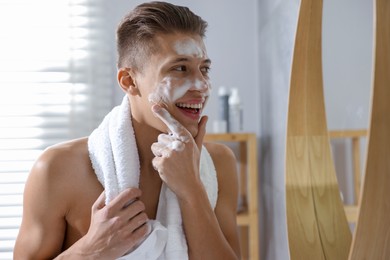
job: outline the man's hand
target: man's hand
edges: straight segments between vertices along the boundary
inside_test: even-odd
[[[82,239],[82,244],[80,249],[83,254],[92,256],[96,259],[113,259],[121,257],[135,246],[139,244],[150,232],[148,225],[146,223],[148,219],[146,213],[144,213],[145,207],[143,203],[138,199],[141,195],[141,191],[137,188],[130,188],[122,192],[107,205],[105,205],[105,195],[103,191],[92,207],[91,223],[87,234]]]
[[[171,115],[167,110],[155,104],[152,108],[155,115],[165,123],[171,133],[172,134],[160,134],[157,142],[153,144],[151,148],[153,153],[156,157],[152,161],[154,167],[159,173],[161,178],[178,197],[185,196],[196,183],[200,184],[199,167],[201,148],[202,150],[203,140],[206,130],[207,117],[202,117],[198,125],[198,134],[194,139],[190,132],[174,118]]]

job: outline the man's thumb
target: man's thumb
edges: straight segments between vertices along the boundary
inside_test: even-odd
[[[203,144],[203,140],[206,133],[206,126],[208,119],[208,117],[207,116],[203,116],[200,121],[198,125],[198,132],[195,138],[195,142],[197,145],[200,152]]]

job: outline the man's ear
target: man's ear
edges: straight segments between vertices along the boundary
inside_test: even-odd
[[[130,68],[120,68],[118,71],[117,75],[117,79],[121,87],[124,92],[133,96],[140,95],[139,89],[136,82],[135,75],[134,71]]]

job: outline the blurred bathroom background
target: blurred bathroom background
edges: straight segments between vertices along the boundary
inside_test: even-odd
[[[88,135],[110,109],[119,103],[123,95],[116,82],[115,28],[124,14],[143,1],[133,0],[59,0],[55,1],[45,0],[0,0],[0,259],[12,259],[12,251],[21,218],[23,184],[34,160],[48,146],[61,141]],[[212,122],[218,119],[218,88],[223,85],[230,89],[237,88],[242,102],[243,120],[243,131],[254,133],[258,136],[258,151],[259,181],[258,185],[260,249],[261,259],[274,260],[289,259],[287,239],[284,181],[284,170],[286,123],[290,70],[300,0],[199,0],[195,1],[173,0],[168,2],[187,6],[209,23],[206,42],[208,54],[212,61],[211,78],[213,90],[205,112],[210,118],[207,131],[213,132]],[[366,129],[368,125],[372,63],[373,15],[373,3],[369,0],[324,0],[323,27],[323,60],[324,88],[328,126],[329,130]],[[333,150],[341,166],[344,170],[343,159],[351,156],[343,143],[334,143]],[[351,199],[352,193],[350,177],[339,178],[340,186],[345,200]]]

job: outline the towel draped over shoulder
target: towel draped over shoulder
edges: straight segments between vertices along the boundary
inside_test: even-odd
[[[104,119],[100,125],[90,135],[88,141],[88,149],[91,162],[96,175],[105,190],[107,204],[120,193],[127,188],[135,187],[139,187],[140,169],[139,157],[133,127],[132,128],[130,105],[126,95],[121,104],[113,109]],[[150,233],[140,245],[119,259],[127,259],[131,260],[146,259],[150,260],[163,259],[188,259],[187,241],[184,234],[180,209],[176,195],[163,183],[161,189],[157,211],[156,220],[149,220],[148,224],[151,229]],[[215,168],[211,157],[206,148],[204,146],[201,151],[200,168],[200,176],[207,193],[212,209],[216,206],[218,190],[218,183]]]

